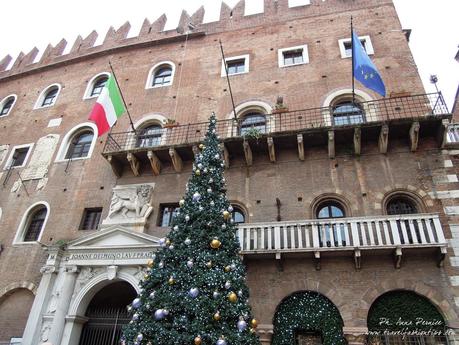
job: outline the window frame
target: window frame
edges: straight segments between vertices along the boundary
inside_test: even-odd
[[[150,148],[154,147],[161,146],[162,143],[164,139],[163,135],[164,133],[164,129],[160,123],[154,122],[150,122],[145,124],[140,128],[135,129],[139,132],[136,136],[136,148]],[[158,138],[158,143],[154,145],[140,145],[140,143],[144,140],[150,140],[153,138]],[[157,127],[157,133],[148,133],[150,134],[145,133],[146,130],[150,128],[151,127]]]
[[[103,211],[103,207],[87,207],[89,208],[84,208],[82,216],[79,227],[78,228],[79,231],[90,231],[99,230],[99,228],[101,224],[102,213]],[[85,220],[89,212],[93,212],[91,211],[99,211],[98,219],[97,224],[95,228],[84,228]]]
[[[154,65],[149,71],[146,82],[145,89],[153,89],[165,87],[169,87],[173,85],[176,67],[175,65],[176,64],[171,61],[161,61]],[[171,69],[171,76],[170,81],[169,83],[164,85],[165,84],[157,85],[153,86],[154,77],[157,71],[164,67],[168,65]]]
[[[256,122],[247,124],[246,127],[243,127],[243,124],[246,119],[252,117],[256,117],[256,116],[265,118],[264,119],[264,129],[259,131],[261,135],[269,133],[268,132],[268,120],[266,114],[260,113],[256,111],[251,112],[251,111],[247,112],[243,115],[239,117],[238,126],[238,135],[241,136],[245,136],[245,133],[243,133],[243,129],[248,128],[248,129],[253,128],[257,128],[257,130],[259,126],[253,126],[260,122]]]
[[[173,217],[172,215],[180,209],[179,203],[161,203],[159,206],[159,213],[158,217],[157,226],[162,227],[170,227],[173,219]],[[171,212],[170,213],[171,215],[169,220],[168,221],[168,225],[163,226],[164,210],[166,208],[172,208],[173,206],[174,210]]]
[[[290,67],[307,64],[309,63],[309,60],[308,49],[306,44],[297,46],[278,49],[278,64],[279,68]],[[284,53],[297,51],[301,49],[302,51],[302,56],[303,60],[301,63],[285,64],[285,58]]]
[[[94,132],[90,129],[83,129],[74,134],[69,142],[69,144],[66,152],[65,153],[64,159],[69,160],[74,160],[87,158],[88,156],[94,141]],[[76,148],[78,144],[84,147],[88,145],[89,145],[89,147],[86,155],[85,156],[81,156],[73,157],[73,156],[75,152],[75,146]],[[77,137],[80,138],[84,135],[90,134],[93,136],[92,137],[90,142],[85,142],[84,144],[76,143],[74,141]],[[72,149],[72,155],[69,157],[67,157],[69,154],[71,147]]]
[[[352,103],[352,100],[350,101],[344,98],[345,99],[337,100],[331,107],[331,117],[333,126],[339,127],[344,126],[353,126],[362,124],[366,123],[366,116],[365,112],[364,107],[357,102]],[[358,116],[351,111],[347,112],[342,112],[340,116],[335,117],[335,112],[337,107],[341,105],[341,106],[345,106],[345,103],[349,103],[354,108],[361,109],[359,114],[361,117],[361,122],[351,122],[350,120],[352,116]],[[347,123],[337,124],[335,118],[346,118]]]
[[[89,99],[97,98],[99,95],[92,95],[92,93],[95,83],[104,76],[108,78],[110,77],[110,74],[107,72],[101,72],[92,77],[88,83],[84,94],[83,97],[84,100]]]
[[[78,135],[83,132],[87,130],[92,130],[94,136],[87,156],[86,157],[72,158],[71,159],[73,161],[81,160],[90,159],[93,153],[97,139],[98,135],[97,128],[95,124],[91,122],[85,122],[75,126],[67,132],[63,138],[56,157],[55,162],[66,162],[71,158],[65,158],[70,147],[72,140]]]
[[[9,115],[14,107],[17,100],[17,95],[15,94],[10,94],[3,98],[0,103],[0,113],[3,111],[4,107],[7,103],[9,100],[13,98],[13,101],[8,111],[4,114],[0,114],[0,118],[3,118]]]
[[[16,234],[13,241],[13,245],[35,244],[40,242],[50,214],[50,205],[45,201],[39,201],[30,206],[24,213],[22,217],[19,225],[17,229]],[[35,241],[24,241],[24,238],[32,215],[36,212],[42,207],[46,208],[46,215],[37,238]]]
[[[4,166],[4,170],[14,169],[18,168],[22,168],[26,166],[31,154],[34,144],[35,143],[30,143],[28,144],[16,145],[12,147],[9,155]],[[13,157],[14,153],[17,149],[21,149],[24,148],[28,148],[28,151],[26,155],[22,164],[20,165],[9,167],[12,162]]]
[[[55,83],[50,85],[43,89],[43,90],[40,94],[35,104],[34,109],[48,108],[54,106],[56,103],[58,99],[61,89],[61,85],[57,83]],[[57,87],[57,92],[52,103],[51,104],[43,105],[44,99],[45,99],[47,94],[55,87]]]
[[[240,60],[244,60],[244,72],[232,73],[228,73],[228,76],[232,76],[237,75],[246,74],[250,72],[250,55],[248,54],[243,54],[245,55],[234,56],[228,57],[224,59],[221,60],[221,77],[226,77],[226,70],[225,66],[228,62]]]
[[[374,55],[374,49],[369,35],[365,35],[363,36],[359,36],[360,41],[366,41],[363,45],[367,55]],[[347,43],[351,43],[351,38],[346,38],[344,39],[339,39],[338,41],[340,52],[341,58],[343,59],[352,57],[352,53],[349,55],[346,54],[346,50],[345,45]]]
[[[242,224],[247,223],[247,218],[245,210],[240,206],[236,204],[231,204],[233,210],[231,213],[231,218],[234,224]],[[236,211],[243,215],[243,222],[237,222],[235,221],[234,212],[236,212]]]

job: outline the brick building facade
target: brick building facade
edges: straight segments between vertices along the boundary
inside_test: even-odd
[[[138,37],[127,38],[129,23],[116,30],[110,29],[102,45],[93,46],[97,33],[76,40],[68,54],[62,55],[66,41],[47,48],[39,62],[33,62],[38,51],[20,55],[9,70],[10,56],[0,61],[0,91],[1,107],[0,160],[2,167],[0,198],[0,345],[22,337],[22,344],[88,344],[92,327],[96,328],[97,300],[114,300],[114,284],[134,296],[144,272],[147,258],[156,249],[188,180],[196,147],[202,139],[210,112],[216,112],[227,170],[228,197],[234,205],[243,255],[247,268],[252,308],[260,324],[258,331],[263,344],[269,344],[276,331],[279,307],[294,294],[314,293],[338,308],[340,327],[349,344],[363,344],[367,339],[371,309],[384,295],[408,292],[436,308],[451,334],[459,327],[457,256],[459,220],[456,137],[449,112],[439,94],[425,94],[404,33],[391,0],[347,1],[313,1],[308,5],[288,8],[288,0],[265,1],[264,12],[244,17],[244,0],[232,9],[223,4],[219,22],[203,23],[204,11],[201,7],[193,16],[183,13],[177,30],[163,31],[166,17],[144,23]],[[128,117],[122,117],[109,136],[97,137],[96,128],[87,119],[111,61],[136,129],[133,133]],[[381,73],[389,96],[383,99],[356,83],[356,106],[350,106],[351,60],[347,55],[351,16],[368,53]],[[308,344],[321,341],[321,330],[299,326],[294,331],[298,342]],[[223,41],[235,104],[234,115],[218,41]],[[382,340],[387,344],[409,344],[391,337]],[[446,340],[418,337],[437,345]],[[133,208],[119,200],[134,202]]]

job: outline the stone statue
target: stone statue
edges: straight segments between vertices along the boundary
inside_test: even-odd
[[[128,212],[133,212],[136,218],[144,217],[147,211],[151,207],[150,203],[151,187],[147,185],[136,186],[135,193],[128,196],[123,196],[114,191],[109,213],[108,218],[112,218],[115,214],[120,213],[125,218],[129,218]]]

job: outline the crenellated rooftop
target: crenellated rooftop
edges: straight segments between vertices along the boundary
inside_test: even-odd
[[[101,45],[95,45],[99,35],[96,31],[92,31],[87,37],[78,36],[72,46],[69,52],[64,54],[68,43],[64,38],[55,45],[49,44],[38,61],[36,61],[39,51],[36,46],[27,53],[21,52],[13,62],[13,57],[9,55],[0,60],[0,80],[6,80],[21,75],[35,72],[65,63],[73,62],[90,57],[108,54],[125,49],[161,44],[184,40],[187,33],[189,38],[209,34],[253,27],[265,24],[278,23],[297,18],[308,17],[338,13],[345,10],[357,10],[363,7],[367,9],[375,6],[388,5],[393,6],[392,0],[373,0],[349,2],[334,0],[323,1],[312,0],[310,5],[289,7],[288,0],[264,0],[264,9],[262,13],[245,15],[245,0],[240,0],[232,9],[222,1],[219,20],[215,22],[203,23],[205,11],[203,5],[191,16],[183,9],[176,30],[164,30],[167,22],[167,17],[164,13],[151,23],[146,17],[137,36],[133,37],[128,37],[132,25],[127,21],[117,29],[110,26]]]

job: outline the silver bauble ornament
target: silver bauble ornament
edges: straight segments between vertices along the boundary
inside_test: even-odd
[[[159,244],[161,247],[165,247],[166,245],[166,238],[160,238],[159,240]]]
[[[247,324],[244,320],[240,320],[239,322],[238,320],[237,326],[238,330],[242,332],[243,331],[246,329],[247,325]]]
[[[199,169],[202,169],[203,166],[202,163],[200,163],[197,165]]]
[[[214,291],[213,294],[213,298],[216,299],[219,297],[220,293],[218,291]]]
[[[201,196],[198,192],[195,192],[193,195],[193,201],[197,202],[198,201],[200,200]]]
[[[212,191],[211,187],[210,189],[209,187],[207,190],[208,193],[211,193]]]
[[[132,307],[136,309],[140,307],[141,306],[141,302],[140,298],[135,298],[132,303]]]
[[[162,260],[158,265],[159,268],[163,268],[164,267],[164,263]]]
[[[222,339],[219,339],[216,343],[216,345],[227,345],[227,344],[226,340]]]
[[[143,337],[143,336],[140,332],[137,336],[137,341],[140,341],[138,342],[142,341]]]
[[[154,314],[154,316],[156,320],[160,320],[164,318],[165,314],[164,316],[163,309],[157,309]]]
[[[231,283],[228,281],[226,281],[224,287],[226,288],[224,289],[229,289],[231,287]]]
[[[243,295],[243,291],[241,290],[239,290],[237,294],[238,294],[239,297],[242,297]]]
[[[186,265],[187,265],[188,268],[192,268],[194,263],[193,262],[192,260],[188,260]]]
[[[176,224],[173,229],[176,231],[178,231],[179,228]]]
[[[140,314],[137,313],[133,314],[132,319],[133,321],[137,321],[139,319],[139,315]]]
[[[155,291],[152,291],[149,296],[152,300],[155,296]]]
[[[186,238],[184,242],[186,245],[190,245],[191,244],[191,240],[188,238]]]
[[[169,315],[169,311],[165,309],[163,309],[163,313],[165,316]]]
[[[187,222],[190,220],[190,216],[188,215],[187,216],[186,214],[185,219]]]
[[[188,291],[190,292],[188,293],[190,297],[195,298],[197,297],[199,293],[199,289],[197,288],[192,288]]]
[[[233,207],[231,205],[228,207],[228,211],[231,212],[233,211]]]

